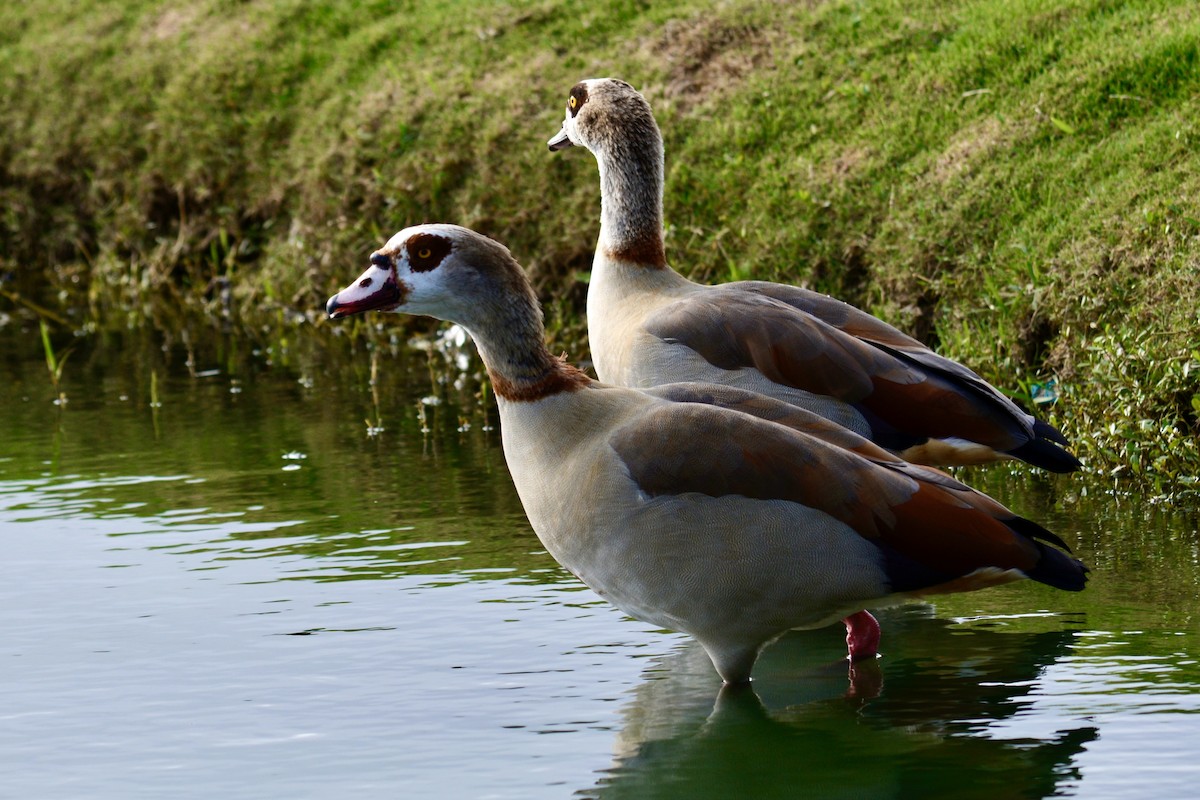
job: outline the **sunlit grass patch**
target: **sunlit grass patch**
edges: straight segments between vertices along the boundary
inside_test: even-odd
[[[1041,407],[1073,437],[1092,469],[1174,482],[1196,475],[1200,376],[1190,367],[1200,328],[1200,131],[1200,6],[1181,0],[993,0],[673,3],[528,1],[514,3],[156,0],[123,2],[36,0],[0,8],[0,274],[25,296],[51,297],[122,325],[171,325],[156,306],[187,307],[208,318],[243,321],[258,335],[320,317],[320,306],[384,239],[407,224],[456,221],[505,241],[536,280],[559,346],[586,357],[582,305],[597,228],[598,185],[594,160],[579,150],[551,155],[544,145],[561,120],[566,92],[580,78],[616,74],[642,89],[654,106],[666,139],[668,256],[675,267],[700,280],[763,278],[803,283],[863,306],[922,338],[1019,396],[1054,381],[1058,402]]]

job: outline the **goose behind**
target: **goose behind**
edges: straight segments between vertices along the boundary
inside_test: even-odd
[[[630,84],[612,78],[581,81],[570,90],[562,130],[548,141],[552,151],[578,144],[595,154],[601,178],[601,224],[587,300],[589,340],[597,373],[603,381],[643,388],[671,382],[695,380],[725,384],[761,392],[818,413],[917,463],[948,465],[984,463],[1013,457],[1057,473],[1079,469],[1079,461],[1063,448],[1067,440],[1055,428],[1025,412],[966,366],[945,358],[877,318],[823,294],[783,284],[755,281],[709,286],[691,282],[668,266],[662,238],[663,151],[661,135],[648,103]]]
[[[522,270],[505,247],[463,227],[424,224],[403,230],[370,257],[371,267],[326,305],[331,318],[374,310],[419,313],[457,322],[474,337],[497,395],[505,458],[533,529],[552,556],[591,588],[633,617],[692,635],[705,647],[721,677],[730,684],[748,681],[760,648],[793,627],[819,627],[846,618],[851,658],[874,658],[879,642],[862,609],[932,593],[977,589],[1027,577],[1068,590],[1084,588],[1085,567],[1060,550],[1059,538],[942,473],[901,461],[850,431],[780,400],[723,386],[685,383],[644,391],[601,384],[550,353],[545,344],[540,308]]]

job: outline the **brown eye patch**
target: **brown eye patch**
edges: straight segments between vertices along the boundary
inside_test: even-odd
[[[571,89],[567,103],[569,112],[572,117],[576,116],[583,104],[587,102],[588,97],[588,93],[586,84],[582,82],[577,84]]]
[[[412,236],[406,243],[409,263],[413,272],[425,272],[435,269],[450,252],[452,248],[451,242],[442,236],[426,233],[422,233]]]

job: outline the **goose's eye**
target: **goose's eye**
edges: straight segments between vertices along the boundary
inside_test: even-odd
[[[452,249],[451,242],[442,236],[429,233],[419,233],[410,238],[407,243],[407,250],[409,254],[410,268],[415,272],[425,272],[433,270],[439,266]]]
[[[587,85],[583,81],[572,88],[569,94],[568,103],[568,112],[573,117],[577,115],[582,107],[588,100],[588,96]]]

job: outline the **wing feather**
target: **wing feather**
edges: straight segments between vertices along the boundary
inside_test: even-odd
[[[752,368],[774,383],[834,399],[856,408],[870,423],[873,442],[899,452],[931,440],[965,440],[999,453],[1008,453],[1057,472],[1077,468],[1079,462],[1050,442],[1062,439],[1052,427],[1035,420],[971,370],[939,355],[880,320],[824,295],[777,284],[749,282],[716,286],[658,309],[645,322],[646,331],[664,341],[682,344],[718,368],[733,371]]]
[[[858,444],[863,453],[834,444],[823,437],[830,433],[824,423],[813,424],[776,406],[769,398],[741,397],[723,387],[711,387],[715,403],[702,402],[703,388],[693,384],[664,388],[660,396],[677,401],[657,405],[613,433],[610,444],[641,491],[653,497],[698,493],[718,498],[729,495],[794,502],[825,512],[878,546],[894,591],[915,591],[947,583],[979,570],[1019,570],[1030,577],[1065,588],[1082,588],[1085,570],[1080,563],[1034,539],[1062,543],[1053,534],[1007,510],[1003,505],[937,471],[903,462],[867,442]],[[785,419],[770,422],[766,417],[781,414]]]

